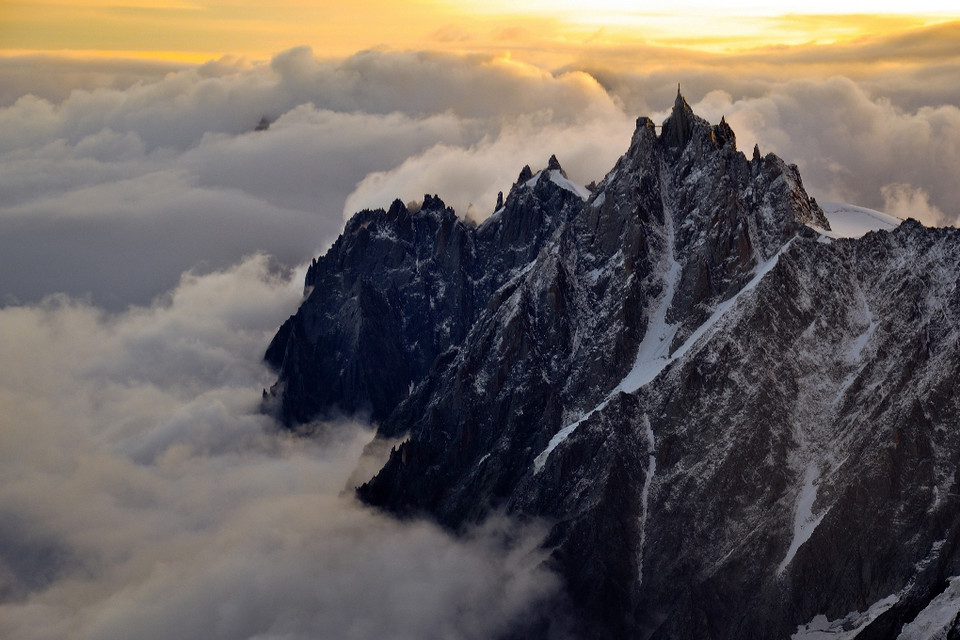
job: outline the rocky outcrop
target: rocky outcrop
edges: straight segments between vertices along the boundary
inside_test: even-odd
[[[303,426],[313,420],[339,414],[367,413],[375,420],[384,420],[427,374],[436,357],[464,340],[490,297],[534,259],[557,227],[583,205],[581,197],[550,180],[547,172],[541,180],[518,180],[498,211],[478,227],[460,219],[436,196],[426,195],[420,209],[412,213],[399,199],[388,210],[361,210],[347,223],[343,234],[323,257],[313,262],[306,275],[307,297],[297,312],[280,329],[266,352],[265,360],[278,371],[278,379],[264,401],[288,426]]]
[[[381,438],[405,437],[379,473],[357,491],[363,500],[399,514],[426,514],[455,530],[497,511],[550,523],[551,562],[564,578],[583,638],[774,638],[826,629],[865,637],[894,637],[932,603],[960,571],[957,513],[960,400],[952,382],[960,372],[959,233],[907,222],[891,233],[872,233],[859,240],[830,240],[810,227],[829,228],[821,209],[805,192],[797,169],[774,155],[744,157],[727,122],[709,125],[679,97],[659,137],[651,120],[640,117],[628,150],[595,188],[577,195],[554,160],[536,175],[527,166],[498,211],[478,228],[460,222],[433,197],[414,215],[397,202],[389,212],[361,212],[307,277],[313,293],[278,334],[267,356],[281,371],[274,392],[291,424],[330,411],[372,406]]]

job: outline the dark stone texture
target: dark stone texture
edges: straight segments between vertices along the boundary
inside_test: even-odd
[[[796,168],[772,154],[743,156],[727,123],[707,124],[679,97],[659,137],[651,120],[640,118],[628,150],[585,201],[552,181],[550,171],[563,172],[555,158],[536,176],[527,166],[495,215],[476,228],[462,222],[434,196],[414,215],[398,202],[387,211],[358,212],[342,236],[308,272],[309,298],[278,333],[265,356],[280,372],[271,397],[290,426],[336,411],[371,411],[381,438],[407,437],[377,475],[357,490],[361,499],[400,515],[427,515],[455,531],[496,511],[550,523],[551,564],[567,581],[567,610],[582,638],[786,638],[817,615],[859,626],[862,638],[894,638],[960,571],[958,504],[960,333],[960,232],[906,221],[894,232],[871,233],[858,240],[828,240],[808,227],[830,228],[818,204],[806,194]],[[624,386],[642,345],[668,357],[644,385]],[[890,595],[896,601],[870,622],[857,616]],[[811,512],[803,527],[795,523],[801,507]],[[550,444],[565,427],[570,435]]]

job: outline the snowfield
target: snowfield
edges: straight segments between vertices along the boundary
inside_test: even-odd
[[[896,228],[903,220],[892,215],[863,207],[842,203],[827,202],[819,203],[830,223],[831,229],[830,231],[814,227],[822,235],[832,238],[859,238],[871,231],[890,231]]]

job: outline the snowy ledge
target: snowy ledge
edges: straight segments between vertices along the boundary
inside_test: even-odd
[[[633,367],[616,387],[596,406],[559,431],[552,437],[547,446],[534,460],[534,476],[541,472],[552,452],[572,434],[584,420],[603,409],[620,392],[632,394],[655,379],[669,365],[682,358],[703,338],[712,336],[722,318],[776,266],[780,257],[793,243],[792,239],[782,246],[775,255],[755,267],[753,277],[731,298],[718,304],[711,315],[671,354],[667,352],[676,329],[675,325],[667,325],[665,320],[666,312],[673,300],[675,285],[680,273],[680,266],[672,256],[672,238],[668,244],[671,248],[667,266],[666,291],[651,319],[651,323],[638,350],[637,358]]]
[[[564,176],[560,170],[552,169],[548,169],[548,177],[553,183],[562,188],[573,193],[585,201],[590,197],[591,193],[586,187],[580,185],[570,180]],[[543,171],[539,171],[530,179],[524,184],[531,189],[537,184]]]
[[[893,231],[903,220],[892,215],[863,207],[843,203],[827,202],[820,204],[830,224],[832,230],[829,231],[813,225],[809,226],[822,235],[829,238],[859,238],[871,231]]]

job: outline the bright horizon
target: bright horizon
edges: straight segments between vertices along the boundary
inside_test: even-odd
[[[506,55],[550,69],[600,57],[617,67],[645,68],[644,55],[630,59],[618,53],[639,48],[690,57],[706,54],[744,54],[758,49],[838,45],[883,39],[960,18],[960,11],[944,2],[926,0],[906,6],[901,3],[762,2],[742,0],[719,7],[714,3],[688,0],[664,9],[611,0],[586,3],[572,0],[535,0],[521,4],[498,0],[481,4],[456,0],[369,1],[360,8],[327,1],[284,0],[273,4],[212,0],[98,0],[75,3],[58,0],[12,0],[0,12],[0,56],[52,54],[77,58],[115,58],[152,59],[197,63],[230,55],[262,61],[283,50],[302,45],[310,46],[319,58],[339,58],[364,49],[420,50]]]

